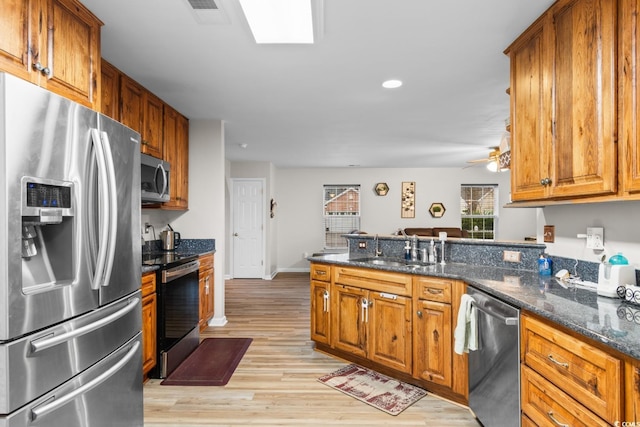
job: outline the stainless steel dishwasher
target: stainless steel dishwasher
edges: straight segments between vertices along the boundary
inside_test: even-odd
[[[512,427],[521,425],[520,402],[520,358],[519,309],[518,309],[483,292],[469,286],[466,293],[474,299],[472,305],[476,307],[478,346],[476,351],[469,351],[469,406],[484,427]]]

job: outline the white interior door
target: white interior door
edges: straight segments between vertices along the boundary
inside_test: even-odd
[[[232,228],[233,250],[233,278],[263,278],[264,268],[264,181],[260,180],[233,180],[233,224]]]

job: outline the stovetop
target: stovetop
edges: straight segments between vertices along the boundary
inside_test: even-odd
[[[149,266],[158,266],[162,268],[166,268],[186,263],[198,259],[199,254],[195,253],[189,253],[169,251],[143,252],[142,257],[142,264]]]

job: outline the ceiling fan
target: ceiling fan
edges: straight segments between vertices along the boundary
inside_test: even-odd
[[[474,166],[478,164],[487,163],[487,167],[492,170],[491,166],[495,164],[496,171],[499,163],[500,152],[500,148],[496,146],[494,147],[489,147],[491,150],[487,158],[478,159],[466,161],[470,164],[464,168],[466,168]]]

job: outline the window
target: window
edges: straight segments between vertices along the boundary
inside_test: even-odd
[[[498,185],[461,185],[461,192],[460,204],[461,216],[461,228],[468,231],[471,238],[478,239],[494,240],[496,235],[498,216]]]
[[[360,229],[360,185],[324,185],[323,206],[325,236],[324,249],[340,249],[347,248],[347,241],[342,235]]]

